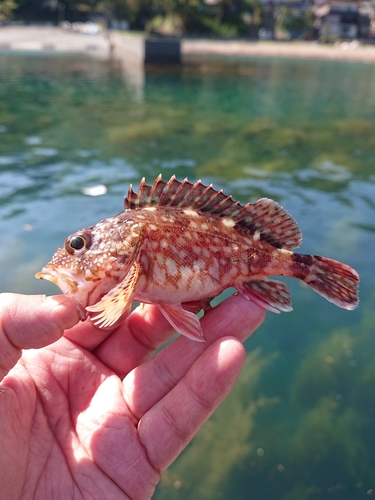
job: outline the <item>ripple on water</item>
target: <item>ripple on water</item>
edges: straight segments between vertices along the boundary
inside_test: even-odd
[[[43,142],[41,137],[37,136],[29,136],[25,138],[25,142],[28,146],[29,145],[35,146],[40,144]]]
[[[19,191],[23,189],[33,187],[34,181],[27,175],[20,172],[12,171],[9,170],[0,172],[0,199],[9,198],[16,196]]]
[[[48,157],[52,157],[57,155],[58,154],[58,150],[55,148],[49,147],[36,147],[32,149],[32,151],[35,155]]]
[[[0,156],[0,166],[5,166],[14,164],[18,162],[18,158],[15,156]]]
[[[307,168],[296,171],[296,176],[299,180],[304,181],[310,181],[314,179],[320,179],[327,180],[333,182],[345,182],[350,180],[353,176],[352,174],[346,166],[337,164],[332,161],[327,159],[320,162],[315,165],[311,168]]]

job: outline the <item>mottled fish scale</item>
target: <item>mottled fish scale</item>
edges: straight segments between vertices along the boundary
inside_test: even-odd
[[[283,283],[268,278],[279,275],[294,277],[302,280],[328,300],[345,309],[352,309],[358,305],[358,274],[345,264],[320,256],[296,254],[291,251],[301,245],[302,235],[297,223],[278,203],[266,198],[242,206],[231,197],[199,181],[193,184],[186,179],[180,182],[173,176],[167,183],[159,176],[151,186],[143,178],[136,194],[131,187],[124,201],[125,211],[90,228],[78,231],[67,238],[64,245],[37,277],[50,280],[59,285],[63,292],[74,299],[83,319],[90,313],[94,322],[100,326],[112,326],[123,316],[128,314],[132,301],[156,304],[173,327],[179,332],[195,340],[203,340],[200,323],[194,312],[201,307],[208,310],[210,300],[229,287],[234,287],[247,298],[274,312],[290,311],[292,307],[288,287]]]

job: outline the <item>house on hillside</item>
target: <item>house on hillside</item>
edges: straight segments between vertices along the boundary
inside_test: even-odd
[[[309,37],[330,41],[342,39],[375,39],[375,3],[369,1],[335,0],[331,1],[323,0],[261,0],[264,11],[264,27],[273,32],[281,31],[288,32],[294,38],[293,31],[298,33],[298,26],[301,38],[309,32]]]
[[[315,4],[314,8],[315,14],[315,27],[318,28],[320,38],[324,40],[347,39],[369,39],[373,37],[373,30],[375,18],[375,13],[373,5],[369,2],[344,2],[346,1],[323,2],[319,0],[315,0]]]

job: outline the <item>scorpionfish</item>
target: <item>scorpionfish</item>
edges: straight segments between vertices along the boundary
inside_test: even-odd
[[[109,327],[128,314],[133,301],[155,304],[177,332],[197,341],[204,341],[203,334],[196,311],[210,309],[210,301],[228,287],[234,287],[240,294],[273,312],[292,311],[290,294],[286,284],[268,278],[276,275],[299,278],[328,300],[340,307],[351,310],[358,305],[358,273],[346,264],[320,256],[299,254],[291,251],[302,243],[301,232],[295,220],[275,201],[265,198],[243,205],[223,193],[203,184],[199,181],[193,184],[186,179],[181,182],[174,176],[166,183],[160,175],[151,187],[143,178],[136,194],[131,186],[125,201],[125,210],[114,217],[106,219],[91,227],[75,232],[66,239],[63,248],[57,250],[52,259],[35,277],[55,282],[64,293],[75,301],[82,321],[90,314],[92,321],[100,327]]]

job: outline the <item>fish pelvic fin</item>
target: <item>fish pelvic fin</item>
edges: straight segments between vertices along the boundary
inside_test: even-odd
[[[286,285],[282,282],[275,280],[265,279],[263,280],[255,280],[243,283],[241,286],[237,287],[237,290],[248,299],[249,299],[268,310],[275,313],[286,312],[292,311],[292,306],[290,292]]]
[[[194,313],[184,309],[181,304],[176,304],[172,305],[168,304],[158,304],[159,309],[167,320],[177,332],[194,341],[203,342],[205,341],[199,319]]]
[[[298,260],[302,257],[302,261],[305,259],[308,263],[308,271],[304,277],[301,277],[304,282],[329,301],[342,308],[349,310],[355,309],[359,303],[358,292],[359,280],[359,276],[357,272],[349,266],[338,261],[319,256],[299,255]],[[298,254],[293,255],[298,257]]]

